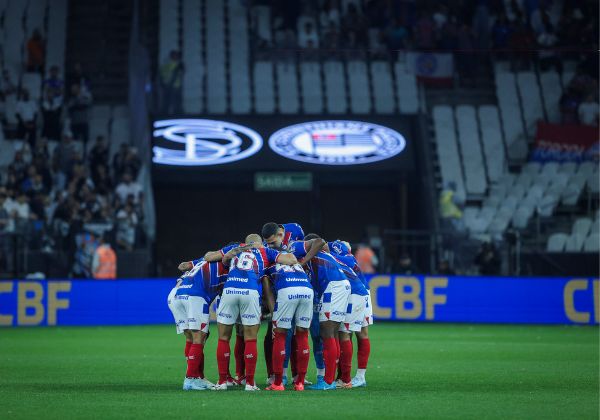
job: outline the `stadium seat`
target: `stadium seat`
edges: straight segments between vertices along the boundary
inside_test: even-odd
[[[283,114],[296,114],[299,110],[299,105],[298,88],[297,73],[295,64],[283,62],[278,62],[276,65],[277,80],[279,104],[279,111]]]
[[[326,108],[329,113],[336,114],[342,114],[347,112],[348,107],[347,102],[345,82],[345,75],[342,62],[338,61],[326,61],[323,65],[325,80],[326,104]]]
[[[583,251],[586,252],[592,252],[596,253],[600,252],[600,235],[597,233],[592,233],[590,236],[585,239],[583,246]]]
[[[178,49],[179,43],[179,0],[160,0],[159,21],[159,63],[163,63],[169,56],[171,50]]]
[[[523,167],[522,172],[526,173],[532,176],[536,176],[540,173],[542,165],[540,163],[536,162],[527,162]]]
[[[252,7],[253,20],[256,31],[259,38],[270,43],[272,41],[272,37],[270,8],[267,6],[258,5]]]
[[[464,105],[456,106],[455,115],[457,124],[459,144],[462,157],[462,162],[465,175],[465,185],[467,193],[472,194],[485,194],[487,187],[487,179],[485,171],[484,164],[475,111],[473,106]]]
[[[92,119],[97,118],[102,118],[107,120],[111,118],[111,110],[109,105],[93,105],[91,109],[90,116]]]
[[[595,219],[590,229],[590,234],[600,234],[600,219]]]
[[[371,100],[369,78],[365,61],[354,60],[347,63],[347,71],[349,84],[350,102],[350,109],[352,113],[359,114],[365,114],[371,112]]]
[[[321,64],[318,62],[302,62],[300,66],[300,76],[302,100],[304,112],[308,114],[318,114],[323,112],[323,104],[321,72]]]
[[[225,54],[226,48],[225,35],[224,2],[217,0],[207,0],[205,4],[206,14],[211,19],[206,19],[206,45],[211,46],[207,49],[206,60],[206,69],[207,73],[206,88],[206,99],[208,111],[214,114],[221,114],[226,112],[228,107],[227,100],[227,85],[225,61]]]
[[[582,235],[577,233],[572,233],[567,239],[565,245],[565,252],[580,252],[582,249],[585,240],[585,236]]]
[[[598,165],[593,162],[587,161],[580,164],[577,170],[577,174],[581,174],[585,176],[586,176],[593,173],[598,171],[598,167],[596,166]]]
[[[254,96],[255,100],[254,107],[256,112],[266,114],[274,113],[275,109],[275,104],[273,80],[273,67],[271,62],[262,62],[255,62],[254,69]]]
[[[27,5],[26,17],[25,24],[26,32],[29,36],[35,29],[39,29],[43,34],[44,29],[46,14],[47,1],[43,0],[38,1],[29,1]]]
[[[529,203],[525,203],[527,204],[521,206],[517,209],[513,215],[512,220],[512,226],[517,229],[525,229],[534,213],[535,209],[533,205]]]
[[[373,61],[370,66],[371,78],[373,85],[374,107],[376,112],[380,114],[390,114],[394,112],[395,108],[395,101],[392,77],[389,63],[386,61]]]
[[[455,126],[453,112],[451,107],[443,105],[433,107],[433,116],[435,133],[436,147],[439,159],[440,169],[445,188],[451,182],[456,183],[457,187],[461,192],[465,191],[463,176],[461,167],[460,156],[458,150],[455,133]]]
[[[68,9],[67,0],[52,0],[51,5],[48,9],[47,24],[46,49],[46,57],[45,64],[47,73],[50,67],[58,64],[60,73],[64,75],[64,68],[67,30],[67,15]]]
[[[540,74],[540,79],[542,95],[544,100],[544,108],[548,121],[552,123],[560,123],[560,109],[559,105],[560,97],[562,93],[560,83],[560,79],[558,73],[554,71],[544,72]]]
[[[536,125],[538,120],[543,118],[543,110],[539,88],[535,73],[530,71],[517,73],[517,79],[521,101],[526,132],[529,137],[533,137],[536,131]]]
[[[558,172],[561,173],[566,174],[570,177],[576,174],[578,169],[578,165],[574,162],[565,162],[560,164]]]
[[[497,182],[505,171],[506,164],[505,159],[505,150],[502,138],[502,132],[498,110],[496,106],[485,105],[478,108],[478,112],[479,122],[481,129],[483,149],[487,170],[488,177],[490,182]]]
[[[394,70],[396,81],[396,95],[398,99],[398,106],[400,113],[407,114],[416,114],[419,109],[419,104],[417,83],[415,75],[407,71],[405,65],[402,63],[397,62],[394,66]]]
[[[230,0],[228,4],[229,18],[229,23],[228,28],[230,44],[229,53],[229,75],[230,79],[231,107],[232,112],[238,114],[246,114],[251,112],[250,72],[249,61],[249,32],[245,6],[239,0]]]
[[[107,141],[109,138],[109,120],[104,118],[91,118],[89,125],[89,134],[91,141],[95,140],[99,136],[103,136]],[[87,142],[90,143],[92,142]]]
[[[573,225],[572,230],[572,234],[578,234],[584,237],[586,237],[590,231],[592,224],[592,220],[588,218],[578,218]]]
[[[587,176],[587,187],[589,192],[593,194],[598,194],[600,190],[600,180],[598,176],[598,175],[597,171],[596,173],[592,173]]]
[[[556,195],[549,192],[540,200],[536,209],[538,214],[544,217],[548,217],[552,215],[556,206],[557,206],[560,197]]]
[[[546,250],[549,252],[563,252],[567,241],[568,235],[561,233],[553,233],[548,239]]]
[[[495,71],[496,90],[502,123],[508,159],[524,159],[527,155],[528,151],[528,147],[520,109],[520,105],[516,85],[515,74],[508,72]]]
[[[125,118],[129,117],[129,107],[126,105],[117,105],[112,107],[111,108],[111,116],[113,119],[116,118]]]

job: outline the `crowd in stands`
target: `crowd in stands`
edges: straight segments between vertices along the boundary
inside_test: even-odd
[[[2,121],[2,148],[15,148],[14,157],[7,167],[0,168],[0,270],[12,272],[17,240],[30,250],[65,251],[72,255],[77,249],[82,235],[103,236],[119,249],[131,250],[144,241],[143,223],[144,219],[142,186],[136,181],[142,164],[136,149],[124,142],[111,160],[109,142],[102,136],[98,136],[93,144],[88,144],[90,113],[93,102],[91,81],[80,65],[76,64],[63,80],[59,66],[50,67],[48,76],[43,77],[39,92],[30,92],[22,85],[23,75],[14,80],[9,70],[3,69],[0,87],[0,110]],[[37,29],[27,44],[27,74],[42,73],[44,68],[44,42]]]
[[[256,6],[271,6],[273,41],[261,38],[257,20],[253,21],[253,32],[257,54],[264,54],[270,48],[277,50],[276,57],[282,57],[281,50],[292,52],[301,50],[303,59],[318,58],[317,49],[322,52],[322,57],[361,57],[368,53],[373,58],[395,58],[398,51],[404,49],[454,52],[459,72],[466,78],[473,77],[492,49],[498,57],[510,59],[515,70],[528,68],[535,58],[543,69],[553,65],[560,68],[562,58],[575,58],[585,45],[597,50],[598,40],[598,4],[590,1],[514,0],[443,1],[439,0],[402,1],[380,0],[318,0],[301,2],[259,1],[251,3]]]
[[[578,66],[577,71],[572,79],[564,90],[560,102],[561,118],[563,124],[580,124],[588,126],[598,126],[600,109],[598,103],[598,59],[597,54],[592,54],[588,59],[584,61]]]

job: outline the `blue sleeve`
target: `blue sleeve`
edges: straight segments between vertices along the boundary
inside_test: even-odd
[[[240,244],[231,244],[233,245],[228,245],[220,249],[220,251],[223,256],[232,249],[238,246]]]
[[[305,235],[304,234],[302,227],[297,223],[289,223],[283,225],[286,231],[291,233],[291,240],[295,241],[299,241],[303,240]]]
[[[204,259],[202,256],[201,258],[192,260],[192,263],[194,266],[200,262],[204,260]]]
[[[265,248],[268,262],[271,264],[273,264],[277,262],[277,258],[278,258],[280,254],[281,253],[271,248]]]
[[[297,259],[304,258],[302,257],[306,256],[305,243],[304,241],[296,241],[298,242],[293,242],[291,245],[290,252],[292,252]]]

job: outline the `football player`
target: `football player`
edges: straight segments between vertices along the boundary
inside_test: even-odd
[[[220,303],[217,312],[217,323],[219,334],[219,339],[217,349],[217,359],[219,371],[219,380],[213,389],[218,390],[226,390],[229,365],[230,348],[229,343],[234,324],[239,317],[243,326],[244,334],[244,352],[246,376],[245,391],[258,391],[259,389],[255,384],[254,378],[257,356],[256,338],[260,324],[261,310],[260,305],[259,284],[264,274],[264,270],[273,264],[293,265],[298,262],[292,254],[284,254],[272,249],[264,248],[261,237],[255,233],[247,236],[245,243],[252,248],[236,247],[226,252],[222,259],[224,265],[230,267]]]

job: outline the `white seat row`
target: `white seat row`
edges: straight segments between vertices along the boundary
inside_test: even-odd
[[[471,194],[485,194],[487,187],[487,182],[485,168],[482,155],[478,126],[474,107],[470,106],[462,105],[455,108],[455,114],[458,131],[458,138],[462,156],[462,163],[464,171],[466,191]]]
[[[251,99],[249,69],[249,55],[248,24],[246,14],[246,9],[239,0],[230,0],[228,4],[229,16],[229,39],[230,43],[229,52],[229,56],[231,104],[231,109],[233,113],[242,114],[248,114],[251,110]]]
[[[254,100],[255,98],[254,108],[257,113],[268,114],[275,112],[275,102],[273,66],[270,61],[264,62],[259,61],[254,63],[253,83],[254,81]]]
[[[206,16],[211,18],[206,18],[206,45],[211,47],[207,49],[207,105],[209,113],[221,114],[227,112],[227,86],[225,60],[225,49],[226,51],[225,38],[224,3],[220,0],[207,0],[205,5],[206,9]]]
[[[323,99],[322,95],[323,89],[321,77],[321,65],[317,62],[303,62],[300,66],[300,77],[301,91],[303,102],[303,108],[305,113],[312,114],[318,114],[323,112]]]
[[[390,114],[394,112],[396,107],[393,86],[393,81],[389,63],[384,61],[373,61],[370,67],[373,86],[374,108],[377,113],[382,114]]]
[[[298,82],[297,79],[296,66],[290,63],[280,62],[276,65],[278,85],[279,111],[284,114],[290,114],[297,113],[299,109]]]
[[[496,91],[504,133],[504,137],[508,156],[511,159],[523,159],[527,156],[528,148],[523,121],[521,117],[519,98],[517,92],[515,74],[508,72],[502,72],[498,71],[495,73]]]
[[[345,82],[345,74],[342,61],[326,61],[323,65],[324,74],[326,106],[326,110],[330,113],[337,114],[341,114],[347,112],[348,108],[347,102]]]
[[[536,125],[538,120],[544,118],[543,107],[541,101],[540,90],[537,81],[536,76],[534,72],[527,71],[517,73],[517,79],[524,119],[526,132],[531,139],[534,136],[536,131]]]
[[[186,66],[186,70],[183,74],[182,85],[182,99],[184,112],[192,114],[203,112],[204,86],[204,67],[202,57],[202,28],[200,24],[202,21],[202,7],[200,0],[183,0],[183,33],[182,42],[183,46],[182,50]]]
[[[347,68],[350,96],[350,109],[352,113],[359,114],[369,113],[371,109],[371,103],[369,79],[366,62],[362,60],[354,60],[347,63]]]
[[[462,172],[461,162],[457,144],[454,118],[451,106],[440,105],[433,108],[433,117],[435,133],[436,147],[439,159],[441,175],[445,187],[451,183],[455,182],[459,195],[465,196],[465,191],[464,178]]]

